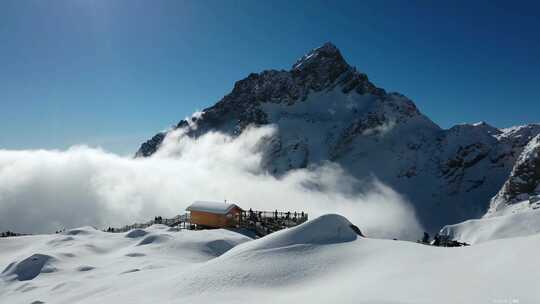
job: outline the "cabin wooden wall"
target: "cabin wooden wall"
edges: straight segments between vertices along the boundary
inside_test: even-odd
[[[217,228],[228,227],[232,227],[236,225],[238,217],[241,211],[239,208],[234,208],[227,214],[216,214],[207,212],[195,211],[191,211],[191,223],[197,225],[210,227]]]

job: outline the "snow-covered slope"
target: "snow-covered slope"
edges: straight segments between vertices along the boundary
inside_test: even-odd
[[[510,208],[506,208],[504,213],[497,216],[493,216],[470,220],[460,223],[443,227],[439,234],[448,236],[452,239],[470,244],[474,244],[499,239],[509,238],[532,235],[540,233],[540,208],[533,209],[529,208],[529,201],[525,201],[514,205]]]
[[[444,235],[448,235],[453,239],[470,243],[476,243],[496,239],[527,235],[540,233],[540,135],[530,140],[515,163],[509,177],[497,194],[491,201],[490,208],[484,217],[480,219],[470,220],[457,224],[445,226],[440,233]]]
[[[291,170],[313,166],[329,161],[339,164],[350,174],[360,179],[374,176],[408,198],[415,207],[422,223],[429,231],[436,231],[446,224],[482,216],[488,209],[490,200],[503,185],[523,148],[531,138],[540,133],[540,125],[532,125],[500,130],[485,123],[465,124],[443,130],[421,113],[410,99],[398,93],[389,93],[370,82],[367,76],[348,65],[337,48],[329,42],[298,59],[289,71],[268,70],[248,77],[235,83],[233,90],[215,105],[188,119],[180,121],[174,129],[184,129],[186,136],[196,137],[210,131],[218,131],[235,135],[239,134],[249,126],[275,125],[279,132],[267,140],[263,167],[274,175],[281,175]],[[157,151],[168,132],[162,132],[143,144],[137,153],[138,157],[149,157]]]
[[[110,234],[87,228],[70,230],[67,234],[34,236],[0,239],[0,269],[6,269],[0,276],[0,298],[2,303],[235,303],[463,303],[537,303],[540,299],[537,290],[536,274],[540,271],[540,261],[535,253],[540,247],[540,235],[489,242],[476,246],[457,248],[437,248],[410,242],[370,239],[357,236],[346,219],[337,215],[326,215],[295,228],[279,232],[257,240],[252,240],[229,231],[220,230],[202,231],[168,231],[164,226],[155,226],[145,230],[137,230],[124,234]]]

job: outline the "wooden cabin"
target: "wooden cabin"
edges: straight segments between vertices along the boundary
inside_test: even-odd
[[[190,212],[190,220],[191,224],[195,224],[202,227],[218,228],[235,227],[238,223],[238,221],[243,211],[241,208],[234,204],[216,202],[196,201],[185,209]]]

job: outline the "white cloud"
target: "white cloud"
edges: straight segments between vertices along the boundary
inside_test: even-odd
[[[391,120],[392,121],[385,122],[382,124],[369,129],[364,130],[361,135],[369,135],[376,134],[382,137],[392,130],[395,126],[396,125],[395,121]]]
[[[246,208],[270,210],[295,210],[308,212],[311,217],[326,213],[339,213],[347,217],[369,236],[415,239],[422,231],[411,206],[396,192],[374,179],[367,181],[359,181],[349,176],[338,166],[331,163],[309,170],[297,170],[279,178],[266,174],[260,166],[265,140],[277,132],[273,127],[251,128],[235,139],[220,133],[210,133],[197,139],[187,138],[182,131],[174,131],[166,138],[162,147],[154,157],[143,159],[134,159],[83,146],[74,147],[65,151],[41,150],[19,151],[0,150],[0,231],[9,229],[21,232],[49,232],[65,227],[92,225],[102,228],[149,220],[156,215],[167,217],[181,213],[194,200],[224,200],[233,201]]]

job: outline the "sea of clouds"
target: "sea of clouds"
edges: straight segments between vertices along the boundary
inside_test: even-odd
[[[292,171],[284,176],[276,177],[269,174],[261,166],[265,144],[277,131],[273,126],[249,129],[237,137],[212,132],[196,139],[185,136],[182,129],[170,132],[158,152],[149,158],[124,157],[99,149],[82,146],[76,146],[64,151],[48,150],[0,150],[0,231],[9,230],[28,233],[50,233],[60,229],[90,225],[101,228],[151,220],[156,216],[171,217],[183,213],[185,208],[195,200],[204,200],[237,202],[241,207],[266,210],[305,211],[312,217],[327,213],[338,213],[344,215],[368,236],[390,238],[415,239],[421,234],[422,228],[416,218],[413,208],[397,193],[374,178],[360,181],[350,176],[336,164],[328,163],[316,167]]]

